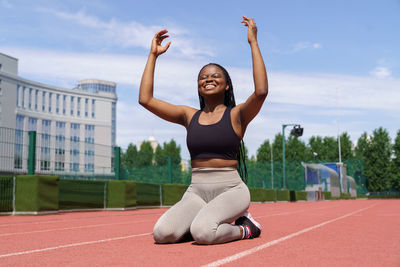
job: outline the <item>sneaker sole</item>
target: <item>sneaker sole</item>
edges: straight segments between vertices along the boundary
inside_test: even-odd
[[[262,230],[262,226],[256,221],[255,220],[251,215],[250,213],[246,212],[243,216],[247,217],[258,229],[259,227],[260,233]]]

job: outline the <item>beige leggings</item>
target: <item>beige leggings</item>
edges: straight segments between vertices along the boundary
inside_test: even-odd
[[[230,224],[241,216],[248,208],[250,203],[250,194],[248,188],[242,181],[235,168],[192,168],[192,182],[180,201],[173,206],[162,215],[154,226],[153,234],[154,240],[158,243],[173,243],[178,241],[189,231],[197,243],[202,244],[212,244],[223,243],[239,239],[241,238],[240,227]]]

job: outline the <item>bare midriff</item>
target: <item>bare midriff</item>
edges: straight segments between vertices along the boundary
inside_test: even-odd
[[[202,168],[200,167],[207,168],[215,168],[232,167],[236,167],[237,165],[237,160],[231,160],[215,158],[210,158],[212,159],[195,159],[191,161],[191,164],[192,168]]]

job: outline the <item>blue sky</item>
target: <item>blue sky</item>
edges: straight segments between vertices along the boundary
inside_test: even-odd
[[[393,139],[400,128],[400,0],[374,1],[180,1],[23,1],[0,0],[0,52],[8,54],[19,59],[19,75],[25,78],[71,89],[80,79],[95,78],[113,81],[118,84],[117,143],[124,148],[131,142],[135,144],[152,135],[161,143],[174,138],[181,146],[183,159],[190,158],[185,143],[186,130],[182,127],[162,121],[138,105],[137,100],[140,79],[145,63],[152,36],[160,29],[167,28],[170,32],[172,44],[168,52],[159,58],[156,71],[155,96],[172,103],[198,106],[196,77],[200,67],[209,62],[215,62],[226,66],[232,77],[237,102],[243,102],[253,89],[250,52],[245,29],[240,22],[242,15],[253,17],[258,25],[259,43],[268,71],[270,86],[270,93],[260,113],[248,128],[244,141],[253,155],[264,139],[271,139],[280,131],[283,123],[299,123],[305,128],[302,140],[307,141],[310,136],[336,136],[338,132],[347,132],[355,142],[365,130],[370,134],[378,127],[386,128]]]

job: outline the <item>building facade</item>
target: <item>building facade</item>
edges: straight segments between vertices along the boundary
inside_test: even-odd
[[[36,131],[36,173],[51,173],[100,174],[109,175],[113,173],[113,149],[116,144],[116,109],[117,99],[115,83],[101,80],[84,80],[79,82],[75,88],[68,89],[45,84],[25,79],[18,75],[18,59],[0,53],[0,126],[3,131],[0,150],[0,171],[7,172],[11,171],[24,173],[27,167],[27,131]],[[4,134],[10,132],[14,134]]]

